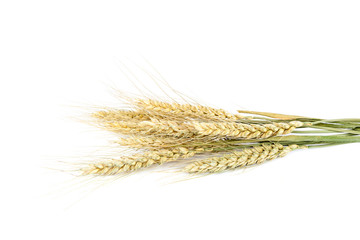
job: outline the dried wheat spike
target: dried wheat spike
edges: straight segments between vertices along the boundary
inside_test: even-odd
[[[167,136],[188,138],[195,137],[232,138],[259,139],[268,138],[274,136],[284,135],[292,132],[297,127],[303,126],[302,122],[295,121],[288,123],[256,124],[244,124],[232,122],[200,122],[196,121],[186,122],[180,122],[157,119],[151,119],[151,121],[145,121],[137,122],[131,121],[121,122],[117,121],[113,122],[108,122],[102,123],[107,130],[115,131],[124,134],[135,134],[159,136]]]
[[[303,126],[303,123],[298,121],[293,121],[288,123],[282,123],[260,124],[246,124],[231,122],[193,122],[194,127],[198,135],[233,138],[256,139],[261,139],[268,138],[274,136],[285,135],[291,133],[295,128]]]
[[[146,121],[151,119],[145,111],[134,111],[118,109],[107,109],[109,110],[104,110],[98,111],[92,114],[92,117],[96,118],[102,121],[110,121],[108,122],[117,121]]]
[[[207,152],[213,150],[210,148],[191,148],[178,147],[171,149],[164,149],[156,151],[151,151],[137,154],[119,159],[113,159],[111,160],[89,165],[81,170],[83,175],[100,175],[107,176],[119,174],[123,172],[129,172],[133,171],[156,164],[161,164],[167,162],[175,161],[181,158],[188,158],[193,156],[198,153]]]
[[[175,145],[180,144],[179,139],[171,137],[162,137],[142,136],[131,136],[133,137],[121,138],[119,139],[114,142],[120,145],[129,147],[134,148],[159,148],[170,147]]]
[[[157,114],[165,116],[169,116],[172,118],[186,118],[195,119],[212,120],[231,121],[235,121],[244,117],[236,114],[232,114],[222,109],[217,109],[210,107],[199,105],[172,103],[165,102],[149,99],[138,99],[134,101],[134,105],[141,109]]]
[[[120,122],[119,121],[115,122],[106,122],[102,125],[108,130],[109,130],[124,134],[137,134],[144,135],[163,136],[180,137],[184,137],[190,138],[196,136],[196,132],[194,132],[193,126],[187,124],[174,121],[163,120],[159,119],[154,119],[154,118],[150,121],[146,121],[136,122],[132,121]]]
[[[264,145],[251,148],[244,149],[243,151],[239,151],[235,152],[219,157],[214,157],[194,162],[188,165],[184,169],[184,171],[190,173],[209,173],[220,172],[229,169],[237,168],[255,164],[260,164],[267,160],[271,160],[277,158],[283,157],[290,152],[296,149],[307,148],[303,146],[293,145],[288,146],[284,146],[280,144],[262,144]]]
[[[119,138],[119,140],[113,141],[116,143],[122,146],[126,146],[132,148],[158,149],[163,148],[169,148],[181,145],[185,147],[191,145],[208,145],[209,143],[203,137],[200,142],[197,138],[177,138],[169,136],[170,137],[141,136],[135,135],[135,136]]]

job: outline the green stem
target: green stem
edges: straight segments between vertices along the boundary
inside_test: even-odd
[[[356,118],[346,118],[344,119],[334,119],[322,120],[325,122],[335,122],[344,123],[342,122],[360,124],[360,119]]]
[[[345,133],[352,134],[360,134],[360,131],[352,130],[344,129],[336,128],[328,127],[316,126],[312,126],[312,128],[322,129],[325,130],[335,132]]]
[[[271,137],[266,139],[262,139],[240,140],[229,140],[230,142],[235,143],[243,143],[264,142],[284,142],[282,143],[290,142],[294,143],[301,142],[312,144],[316,144],[337,143],[351,143],[360,142],[360,136],[353,136],[346,134],[338,134],[340,135],[318,136],[306,135],[302,136],[294,135],[281,136]]]
[[[270,138],[267,140],[272,141],[296,141],[294,142],[301,141],[306,141],[314,143],[349,143],[360,142],[360,136],[350,136],[346,134],[339,134],[339,135],[319,136],[310,136],[312,135],[304,136],[297,136],[293,135],[276,137]]]
[[[332,144],[327,144],[313,145],[309,145],[306,147],[311,148],[317,148],[326,147],[339,145],[346,144],[344,143],[330,143]]]
[[[303,134],[316,133],[334,133],[334,131],[326,130],[302,130],[304,131],[300,130],[296,130],[291,133]]]

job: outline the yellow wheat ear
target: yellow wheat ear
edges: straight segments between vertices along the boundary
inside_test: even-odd
[[[294,121],[289,123],[283,123],[261,124],[248,124],[236,123],[214,122],[194,122],[194,127],[198,135],[223,137],[224,138],[234,138],[255,139],[259,139],[268,138],[274,136],[285,135],[290,133],[298,127],[302,127],[303,123],[298,121]]]
[[[172,121],[152,118],[151,120],[141,121],[116,121],[104,122],[102,125],[108,130],[117,132],[123,134],[127,134],[150,135],[159,137],[163,136],[187,138],[198,137],[236,138],[243,139],[260,139],[289,134],[297,128],[303,126],[302,122],[295,121],[288,123],[256,124],[246,124],[231,122],[204,122],[192,121],[188,122]]]
[[[211,151],[210,147],[207,149],[199,147],[197,148],[191,148],[177,147],[170,149],[163,149],[155,151],[149,151],[144,153],[136,154],[127,157],[123,157],[119,159],[113,159],[97,163],[91,164],[81,169],[82,175],[101,175],[105,176],[114,175],[125,172],[130,172],[156,164],[160,165],[167,162],[175,161],[181,158],[182,159],[192,157],[196,154],[202,153],[206,151]]]
[[[136,99],[133,104],[138,108],[149,112],[155,115],[161,115],[170,117],[176,119],[196,119],[207,120],[230,121],[235,121],[244,118],[240,115],[232,114],[222,109],[218,109],[206,106],[198,105],[185,104],[173,103],[164,102],[150,99]]]
[[[101,121],[115,122],[118,121],[141,121],[150,120],[150,118],[146,112],[142,111],[134,111],[118,109],[106,109],[108,110],[103,110],[95,112],[91,114],[92,117]]]
[[[220,157],[215,157],[197,161],[188,165],[184,169],[184,171],[190,173],[209,173],[220,172],[229,169],[239,168],[247,166],[256,164],[260,164],[268,160],[272,160],[276,158],[283,157],[292,151],[296,149],[305,148],[294,144],[289,146],[284,146],[280,144],[264,144],[261,146],[251,148],[247,148],[242,151],[238,151],[227,154]]]

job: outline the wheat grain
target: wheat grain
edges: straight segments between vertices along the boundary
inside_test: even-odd
[[[188,165],[184,169],[184,171],[190,173],[203,173],[220,172],[229,169],[237,168],[255,164],[260,164],[267,160],[271,160],[277,158],[283,157],[290,152],[296,149],[305,148],[304,146],[292,145],[288,146],[284,146],[280,144],[276,143],[277,144],[265,144],[251,148],[244,149],[243,151],[238,151],[218,157],[214,157],[202,160],[197,161]]]

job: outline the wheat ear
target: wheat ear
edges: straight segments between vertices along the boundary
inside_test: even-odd
[[[203,138],[199,139],[195,137],[193,138],[178,138],[170,136],[159,137],[149,136],[144,136],[135,135],[128,137],[122,137],[113,142],[123,146],[134,148],[155,149],[168,148],[172,148],[178,146],[188,147],[195,146],[193,147],[199,146],[203,146],[201,145],[207,146],[214,142],[209,139],[208,141]]]
[[[109,130],[124,134],[137,134],[144,135],[163,136],[182,137],[186,137],[190,138],[195,136],[196,134],[193,127],[185,123],[175,122],[177,121],[171,121],[159,119],[154,119],[154,118],[149,121],[145,121],[137,122],[133,121],[115,122],[106,122],[102,125],[108,130]]]
[[[136,111],[117,109],[107,109],[109,110],[104,110],[98,111],[92,114],[91,116],[99,120],[104,121],[114,122],[117,121],[145,121],[150,120],[150,118],[147,112],[143,111]]]
[[[195,119],[210,120],[231,121],[235,121],[239,119],[244,118],[240,115],[232,114],[222,109],[218,109],[201,105],[181,104],[173,102],[173,103],[164,102],[150,99],[136,99],[133,104],[137,107],[156,114],[165,115],[169,116],[172,118],[182,118]]]
[[[245,149],[242,151],[238,151],[219,157],[214,157],[194,162],[188,165],[184,169],[184,171],[190,173],[209,173],[220,172],[229,169],[237,168],[255,164],[260,164],[267,160],[271,160],[277,158],[283,157],[290,152],[296,149],[305,148],[307,147],[295,145],[285,146],[280,144],[276,143],[277,144],[262,144],[264,145]]]
[[[82,169],[81,168],[82,175],[101,175],[106,176],[115,175],[124,172],[129,172],[137,170],[141,168],[148,167],[154,164],[162,164],[166,162],[176,161],[180,158],[188,158],[193,156],[196,154],[211,151],[213,150],[210,148],[191,148],[178,147],[171,149],[163,149],[156,151],[150,151],[143,153],[136,154],[126,157],[119,159],[112,159],[108,161],[105,161],[94,164],[91,164]]]
[[[287,123],[282,123],[260,124],[246,124],[231,122],[193,122],[194,126],[198,135],[223,137],[230,138],[260,139],[268,138],[274,136],[285,135],[290,133],[295,130],[295,128],[303,126],[303,123],[299,121],[294,121]]]
[[[292,132],[297,127],[303,126],[302,122],[295,121],[288,123],[257,124],[246,124],[231,122],[198,122],[200,121],[183,122],[171,121],[159,119],[151,119],[151,121],[133,122],[135,121],[117,122],[107,122],[103,124],[106,129],[118,132],[124,134],[136,134],[160,136],[187,137],[187,138],[196,137],[207,137],[230,138],[260,139],[275,136],[284,135]]]

